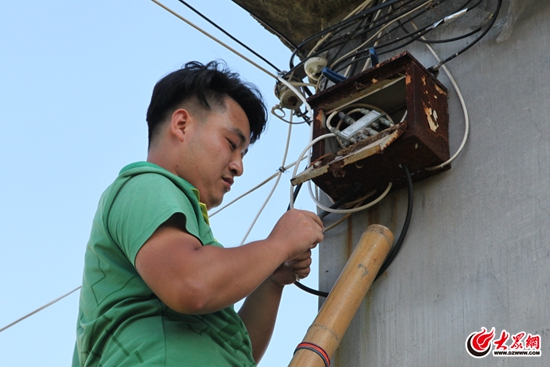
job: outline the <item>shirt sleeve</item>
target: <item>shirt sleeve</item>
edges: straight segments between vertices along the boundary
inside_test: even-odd
[[[184,224],[187,232],[200,240],[197,216],[189,197],[169,179],[161,175],[152,173],[153,174],[143,174],[133,177],[121,188],[114,201],[108,216],[107,223],[111,236],[129,260],[135,267],[135,258],[140,249],[156,230],[162,224],[176,213],[182,213],[185,219]]]

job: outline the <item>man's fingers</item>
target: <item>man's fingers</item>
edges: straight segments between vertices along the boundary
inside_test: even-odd
[[[306,278],[309,274],[310,273],[310,269],[308,266],[308,268],[301,270],[295,272],[294,274],[296,278],[302,279]]]
[[[305,211],[303,212],[307,215],[317,223],[321,229],[322,230],[324,229],[324,225],[321,219],[321,218],[314,213],[309,211]]]
[[[286,267],[291,270],[291,271],[296,272],[300,270],[307,269],[309,268],[312,262],[311,256],[311,252],[308,250],[307,252],[303,254],[291,261],[285,263]]]
[[[311,250],[306,250],[306,251],[299,255],[295,258],[292,260],[299,261],[304,260],[310,258],[311,256]]]

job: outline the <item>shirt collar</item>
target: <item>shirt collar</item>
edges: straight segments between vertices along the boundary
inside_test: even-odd
[[[180,177],[173,174],[167,170],[153,163],[145,161],[137,162],[128,165],[123,168],[120,172],[120,174],[131,169],[141,167],[147,166],[152,167],[163,170],[172,175],[176,177],[180,180],[185,183],[186,186],[190,188],[199,203],[199,206],[201,210],[201,213],[207,225],[210,225],[209,221],[208,210],[205,204],[200,201],[200,194],[198,190],[186,180]]]

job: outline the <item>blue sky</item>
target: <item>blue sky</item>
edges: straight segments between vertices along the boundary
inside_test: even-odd
[[[0,328],[80,285],[85,247],[99,196],[124,165],[146,158],[146,131],[145,114],[153,86],[158,79],[190,60],[206,61],[222,58],[245,79],[258,85],[270,107],[278,102],[273,95],[274,80],[201,34],[150,1],[110,1],[78,2],[63,0],[46,2],[1,2],[0,7],[0,156],[4,159],[0,190]],[[61,366],[70,364],[74,344],[78,297],[75,293],[43,311],[0,333],[0,354],[3,366]],[[189,0],[191,4],[284,70],[291,52],[239,7],[228,0],[203,1]],[[279,366],[289,362],[295,346],[300,342],[317,311],[317,299],[289,286],[285,291],[282,308],[272,344],[260,366]],[[267,132],[250,151],[245,160],[245,176],[237,180],[226,202],[273,174],[281,164],[288,125],[272,117]],[[212,218],[213,233],[226,247],[239,244],[257,210],[272,187],[271,183]],[[264,238],[288,205],[290,172],[286,174],[248,240]],[[165,4],[217,36],[246,53],[175,0],[165,0]],[[309,132],[305,124],[294,128],[288,162],[294,161],[307,142]],[[305,192],[296,204],[299,208],[315,210]],[[305,283],[317,287],[317,269],[314,265],[313,274]]]

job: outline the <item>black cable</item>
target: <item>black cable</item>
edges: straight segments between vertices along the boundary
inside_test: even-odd
[[[303,113],[301,110],[295,110],[294,114],[299,117],[303,119],[303,121],[295,124],[301,124],[306,123],[309,125],[311,125],[311,121],[307,114],[307,110],[306,109]]]
[[[416,35],[411,37],[405,42],[388,50],[381,51],[377,52],[381,55],[389,53],[402,48],[420,39],[426,34],[433,30],[428,27],[428,29],[422,30],[419,32],[414,32],[419,34]],[[389,46],[390,45],[402,40],[403,39],[399,39],[394,42],[391,41],[384,44],[380,46],[380,48]]]
[[[413,186],[412,179],[408,167],[404,164],[400,166],[404,169],[407,183],[408,201],[406,216],[400,235],[390,251],[386,259],[382,265],[373,282],[383,274],[391,264],[397,255],[403,243],[409,228],[412,216],[413,208]],[[312,289],[298,282],[293,283],[299,288],[314,295],[327,298],[329,293],[322,291]]]
[[[417,0],[409,0],[402,3],[397,9],[389,11],[386,15],[381,17],[377,20],[366,24],[364,28],[359,32],[356,30],[350,34],[349,32],[345,34],[336,34],[324,43],[323,46],[310,56],[315,56],[334,48],[340,46],[344,47],[347,43],[353,39],[358,38],[388,23],[393,21],[409,11]],[[372,8],[368,8],[354,17],[348,18],[346,21],[353,19],[366,12],[369,11],[365,16],[372,16]],[[440,0],[440,1],[432,4],[432,6],[437,6],[449,0]],[[397,27],[396,27],[391,31],[387,31],[383,37],[388,37]],[[417,14],[423,14],[431,9],[432,7],[422,10]],[[305,59],[293,68],[301,67],[305,63]],[[355,54],[339,62],[343,62],[357,55]],[[366,46],[367,49],[371,47],[377,40]],[[332,69],[336,70],[338,69],[332,65]],[[359,23],[363,22],[365,19],[361,19]],[[334,25],[337,26],[344,23],[341,23]],[[306,43],[306,39],[301,45]],[[411,6],[407,8],[411,3]],[[414,19],[417,15],[411,19]]]
[[[496,10],[492,16],[492,20],[487,29],[480,34],[479,37],[474,40],[465,47],[459,51],[448,57],[429,69],[431,71],[436,71],[444,64],[460,55],[477,43],[486,35],[493,26],[496,21],[502,5],[502,0],[498,0]]]
[[[390,34],[401,28],[405,33],[406,37],[397,37],[390,41],[376,46],[378,50],[401,41],[406,41],[390,49],[384,50],[380,50],[378,54],[386,54],[406,46],[414,41],[426,43],[444,43],[457,41],[471,36],[481,31],[483,27],[481,26],[468,33],[452,38],[441,40],[422,40],[421,37],[436,28],[437,22],[433,23],[414,32],[410,32],[406,30],[402,22],[398,21],[399,25],[385,32],[383,38],[391,37]],[[323,46],[310,56],[314,56],[337,47],[343,48],[350,40],[364,35],[381,25],[389,23],[411,9],[410,8],[399,11],[394,11],[395,15],[389,18],[390,13],[389,11],[385,18],[374,22],[368,22],[362,30],[355,29],[353,32],[344,34],[337,34],[332,38],[326,41]],[[349,65],[356,67],[360,61],[365,60],[365,57],[349,61],[351,58],[355,58],[359,55],[367,53],[366,49],[373,46],[370,44],[365,46],[365,50],[361,51],[357,52],[343,60],[339,61],[337,65],[332,65],[332,69],[337,71]],[[463,4],[448,14],[453,14],[458,12],[462,9],[468,12],[478,7],[485,0],[478,0],[472,6],[467,7],[474,0],[466,0]],[[407,21],[407,23],[413,20],[447,1],[448,0],[441,0],[434,3],[429,7],[418,11]],[[500,8],[500,0],[496,10],[492,17],[492,22],[482,35],[472,42],[475,43],[479,41],[493,26]],[[470,45],[449,57],[434,68],[439,68],[443,63],[447,62],[465,51],[473,45]],[[405,4],[401,4],[397,9],[403,9],[405,5],[410,5],[413,1],[410,1]],[[341,26],[346,23],[342,22],[332,27]],[[299,45],[299,47],[306,43],[307,39]],[[380,38],[375,41],[380,43]],[[340,63],[346,63],[343,67]],[[355,18],[351,17],[345,21]],[[356,17],[364,13],[359,13]]]
[[[411,38],[405,42],[393,48],[384,51],[380,51],[380,49],[390,45],[405,40],[403,39],[397,38],[391,41],[376,46],[376,48],[378,55],[382,55],[396,50],[401,48],[417,40],[430,31],[432,29],[422,30],[416,31],[417,35],[413,37],[412,33],[407,38]],[[370,50],[369,52],[370,47],[368,47],[362,51],[358,51],[353,55],[347,58],[340,61],[334,65],[334,69],[344,68],[349,65],[361,61],[370,57]],[[364,54],[368,53],[369,55],[351,60],[348,59]],[[341,64],[347,61],[347,63]]]
[[[239,40],[226,31],[221,27],[197,10],[189,4],[183,0],[177,0],[181,3],[186,6],[217,29],[246,49],[262,60],[278,72],[281,70],[278,68],[268,60],[255,51]]]
[[[370,32],[372,32],[387,23],[389,23],[397,19],[410,9],[406,9],[401,12],[396,14],[392,17],[388,19],[381,19],[370,25],[368,29],[364,29],[352,35],[351,39],[359,38],[360,37],[365,36]],[[341,41],[337,39],[333,41],[327,41],[323,47],[316,52],[320,53],[324,52],[331,48],[338,46],[348,41],[344,40]],[[377,39],[372,41],[364,46],[366,50],[367,49],[373,47],[379,41],[384,38],[390,37],[391,35],[398,27],[396,27],[385,32],[383,36]],[[345,59],[339,61],[339,63],[343,62],[347,60],[352,57],[357,56],[357,53],[354,54]],[[333,69],[337,70],[337,67],[330,62],[328,64],[332,66]],[[443,0],[433,5],[437,5],[448,0]],[[384,46],[376,45],[377,49]],[[416,15],[411,19],[413,19],[418,15]],[[405,36],[410,38],[410,35]],[[392,41],[397,43],[397,40]],[[418,14],[424,14],[422,12]],[[338,37],[341,38],[342,36]]]
[[[419,42],[424,43],[445,43],[452,42],[466,38],[480,31],[483,27],[478,27],[478,28],[466,34],[459,36],[451,38],[439,40],[424,40],[420,39]],[[467,13],[468,12],[474,9],[481,4],[485,0],[480,0],[475,4],[467,8],[468,4],[474,0],[467,0],[464,4],[452,12],[452,14],[456,13],[462,10],[467,9]],[[398,20],[399,27],[407,34],[412,33],[407,30],[402,22]],[[408,23],[426,12],[432,9],[427,9],[416,15],[407,21]],[[440,5],[443,1],[435,5],[435,6]]]
[[[417,40],[435,28],[434,25],[438,22],[436,22],[419,29],[412,33],[407,31],[406,29],[403,29],[406,35],[403,37],[396,37],[389,41],[388,42],[376,45],[376,49],[378,50],[401,41],[407,41],[389,50],[382,51],[378,51],[378,54],[385,54],[401,48]],[[410,10],[405,8],[403,11],[388,19],[384,19],[380,25],[376,25],[375,29],[384,24],[397,20],[398,25],[385,32],[384,36],[364,46],[364,51],[357,51],[345,59],[339,61],[337,65],[332,65],[333,70],[337,70],[355,62],[355,59],[341,67],[340,64],[347,61],[351,58],[368,52],[369,48],[373,47],[376,42],[380,42],[382,39],[390,37],[393,32],[400,28],[403,28],[401,21],[397,19]],[[429,7],[418,11],[413,15],[408,17],[411,18],[406,22],[410,22],[418,17],[433,9],[433,8],[442,4],[449,0],[440,0],[439,2],[435,2]],[[365,29],[353,36],[357,38],[371,31],[370,29]],[[363,61],[365,58],[361,58]]]
[[[448,43],[464,39],[469,37],[481,31],[482,29],[483,28],[479,27],[474,30],[468,33],[458,36],[450,38],[439,40],[425,40],[419,39],[418,41],[422,43],[435,44],[444,43]]]
[[[298,47],[295,43],[277,30],[263,19],[258,16],[258,15],[253,13],[248,9],[246,8],[241,4],[235,1],[233,1],[234,3],[244,10],[250,14],[261,23],[268,28],[275,34],[279,37],[281,38],[295,49],[299,48]]]
[[[303,184],[302,182],[295,187],[293,194],[293,204],[296,200],[298,195]],[[290,202],[287,209],[288,212],[290,209]]]
[[[352,187],[345,195],[335,202],[328,208],[332,209],[336,209],[348,202],[356,195],[357,195],[363,186],[363,184],[359,182],[356,182]],[[324,210],[318,214],[319,218],[323,218],[330,214],[330,212]]]
[[[353,31],[349,32],[350,37],[346,37],[345,41],[341,44],[339,49],[328,59],[327,64],[327,65],[331,65],[333,60],[335,60],[349,42],[354,39],[354,35],[361,26],[363,21],[367,19],[365,18],[358,22],[358,23]]]
[[[313,289],[309,287],[308,287],[301,283],[297,281],[293,284],[296,286],[300,289],[307,292],[308,293],[321,297],[325,297],[324,298],[328,297],[329,293],[322,291]]]
[[[359,13],[332,26],[327,28],[320,32],[314,35],[309,37],[298,45],[295,50],[292,54],[289,63],[290,69],[294,69],[293,60],[297,53],[301,51],[301,47],[310,42],[324,35],[333,31],[338,28],[345,27],[351,23],[355,20],[366,16],[379,10],[392,5],[403,0],[390,0],[386,2],[366,9]]]
[[[387,269],[391,264],[397,255],[403,243],[409,227],[412,216],[413,206],[413,188],[412,179],[409,170],[407,166],[403,164],[402,167],[405,171],[406,178],[407,182],[408,196],[408,200],[407,211],[404,223],[399,237],[387,256],[378,273],[374,280],[379,278]]]
[[[390,6],[402,0],[391,0],[384,3],[368,8],[357,14],[331,26],[301,42],[298,46],[298,49],[302,47],[306,44],[326,34],[334,31],[339,28],[346,27],[357,19],[365,17],[377,11]]]
[[[318,49],[315,53],[309,56],[314,56],[324,52],[328,50],[345,44],[363,34],[373,30],[392,20],[393,19],[385,19],[384,20],[382,16],[380,19],[373,22],[366,23],[365,26],[366,30],[364,29],[359,33],[355,29],[350,35],[350,32],[343,34],[340,33],[345,30],[348,26],[352,26],[347,24],[345,28],[341,30],[335,31],[335,35],[331,36],[331,38],[325,41],[322,48]],[[364,19],[359,19],[359,27],[367,17],[372,16],[374,12],[370,12],[364,15]],[[406,3],[401,5],[399,9],[413,2],[418,0],[410,0]],[[341,22],[346,22],[353,18],[349,18]],[[387,14],[391,14],[397,11],[391,11]],[[402,15],[399,12],[395,17]],[[408,10],[406,9],[401,12],[405,12]],[[373,8],[369,8],[368,10]]]
[[[365,25],[365,29],[351,35],[351,39],[357,38],[380,27],[385,24],[391,22],[397,18],[398,18],[408,11],[409,9],[404,9],[400,11],[400,9],[413,2],[418,0],[411,0],[407,3],[402,5],[398,8],[388,13],[385,18],[383,17],[373,22],[368,23]],[[317,53],[323,52],[327,50],[335,47],[340,45],[344,42],[346,42],[347,34],[343,35],[339,35],[336,39],[332,40],[328,40],[324,43],[323,47],[318,50],[317,49]],[[391,14],[394,14],[393,17],[387,17]],[[446,0],[440,0],[443,1],[448,1]],[[344,40],[339,40],[341,38]]]
[[[350,199],[354,195],[359,191],[363,184],[357,182],[350,191],[339,200],[333,204],[332,204],[330,208],[334,209],[342,205]],[[299,288],[305,291],[314,295],[327,298],[328,293],[312,289],[304,285],[297,281],[294,284]],[[293,203],[296,199],[302,185],[303,184],[296,185],[293,195]],[[319,217],[322,218],[330,212],[324,212],[327,214],[320,213]],[[290,203],[287,210],[290,210]]]
[[[389,31],[386,35],[400,28],[408,35],[403,38],[395,38],[394,40],[381,44],[377,45],[378,54],[383,55],[394,51],[404,47],[409,44],[415,41],[429,43],[431,42],[421,40],[421,37],[437,27],[433,26],[437,24],[437,22],[419,29],[413,32],[408,31],[401,22],[397,22],[400,24]],[[332,67],[336,70],[340,69],[352,64],[356,65],[369,57],[367,56],[357,58],[358,55],[368,53],[368,44],[365,50],[359,51],[335,65]],[[436,66],[431,67],[437,69],[443,64],[459,55],[465,51],[475,43],[477,43],[492,27],[500,8],[498,6],[495,14],[493,14],[491,23],[482,35],[481,35],[468,46],[444,60]],[[431,43],[442,43],[455,41],[466,38],[481,31],[482,27],[479,28],[460,36],[443,40],[433,41]],[[379,50],[381,49],[395,43],[406,39],[409,38],[406,42],[400,44],[390,49],[384,50]],[[480,5],[483,0],[480,0],[466,10],[468,12]],[[429,9],[427,9],[416,15],[408,22],[424,13]],[[473,0],[468,0],[461,9],[466,9],[463,7]],[[433,5],[439,5],[446,0],[443,0]],[[461,10],[455,10],[453,14],[459,11]],[[349,61],[352,57],[357,57],[354,59]],[[347,61],[347,63],[341,64]]]

